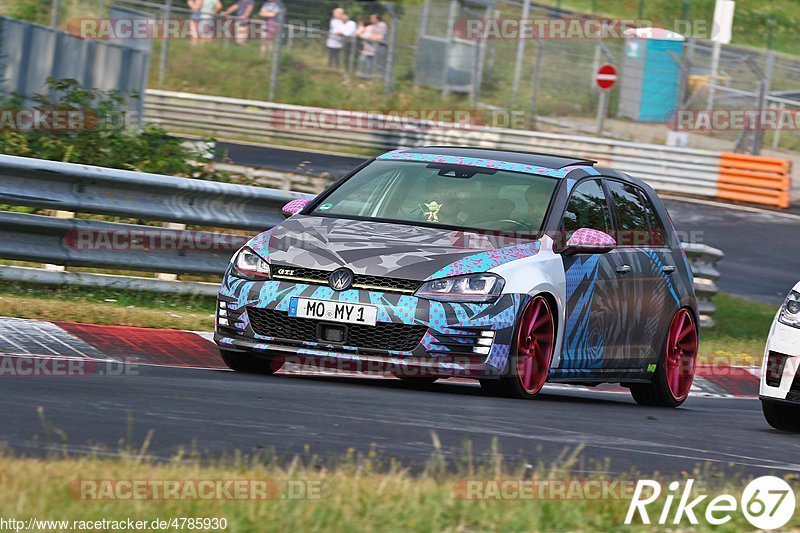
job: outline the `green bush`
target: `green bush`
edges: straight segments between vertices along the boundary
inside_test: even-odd
[[[0,153],[11,155],[100,166],[112,168],[230,182],[231,174],[207,169],[211,159],[210,155],[183,146],[181,140],[171,136],[160,127],[148,124],[140,128],[130,126],[126,123],[124,111],[129,103],[118,91],[104,91],[84,88],[74,79],[51,79],[47,83],[50,94],[58,95],[54,100],[47,94],[37,94],[31,103],[26,103],[18,96],[7,97],[0,107],[4,110],[37,109],[44,112],[50,110],[79,112],[92,119],[83,121],[91,127],[63,130],[34,129],[27,131],[8,129],[0,132]]]
[[[11,0],[7,7],[7,11],[10,17],[41,24],[46,23],[49,19],[52,7],[52,0]]]

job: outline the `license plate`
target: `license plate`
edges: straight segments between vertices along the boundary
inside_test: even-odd
[[[289,316],[345,323],[369,325],[373,327],[376,323],[377,306],[301,298],[292,298],[289,307]]]

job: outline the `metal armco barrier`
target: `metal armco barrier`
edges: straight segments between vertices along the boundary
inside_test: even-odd
[[[228,227],[248,230],[248,235],[270,227],[284,218],[280,211],[284,201],[312,195],[249,186],[220,183],[0,155],[0,203],[125,216],[158,221],[186,221],[216,228]],[[247,235],[207,231],[175,230],[152,226],[126,224],[81,218],[66,219],[40,215],[0,211],[0,259],[121,270],[221,276],[234,251],[247,241]],[[206,283],[170,281],[136,277],[74,272],[54,272],[33,268],[0,266],[0,280],[32,283],[106,287],[157,292],[214,294],[214,286]],[[716,291],[715,281],[719,276],[714,264],[722,257],[722,252],[704,245],[684,244],[695,278],[695,287],[701,303],[701,323],[705,326],[714,325],[710,317],[715,310],[709,299]]]
[[[304,196],[303,193],[185,178],[10,156],[0,154],[0,203],[41,208],[91,213],[230,228],[255,229],[270,227],[283,219],[279,209],[290,200]]]
[[[350,111],[319,108],[148,89],[145,101],[145,120],[162,126],[169,131],[216,136],[224,138],[361,152],[371,154],[403,146],[446,145],[470,146],[587,157],[646,181],[657,190],[705,197],[758,203],[779,207],[786,207],[782,193],[775,194],[775,175],[760,168],[740,169],[751,171],[745,185],[731,182],[739,177],[729,175],[727,154],[711,151],[621,141],[610,139],[488,127],[461,127],[451,124]],[[785,166],[784,177],[789,178],[790,166],[788,161],[774,158],[762,158]],[[746,156],[755,166],[767,164],[761,158]]]
[[[791,163],[784,159],[733,153],[722,153],[720,158],[719,183],[717,196],[724,199],[777,206],[783,208],[788,208],[790,204],[791,174]]]
[[[46,216],[0,211],[0,257],[11,260],[86,267],[184,274],[215,275],[224,271],[232,255],[248,240],[247,236],[195,231],[166,229],[154,226],[124,224],[82,219],[66,219]]]

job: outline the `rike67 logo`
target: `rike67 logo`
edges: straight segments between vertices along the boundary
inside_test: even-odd
[[[693,495],[694,480],[690,479],[683,484],[677,481],[670,482],[665,492],[660,482],[652,480],[638,480],[625,520],[625,524],[632,524],[638,514],[638,521],[644,524],[677,525],[686,522],[697,526],[702,518],[709,525],[722,525],[730,522],[736,513],[742,513],[750,524],[759,530],[772,530],[780,528],[787,524],[794,514],[796,503],[795,495],[791,486],[781,478],[770,476],[764,476],[753,480],[745,488],[739,500],[731,494],[719,495],[709,500],[707,494]]]

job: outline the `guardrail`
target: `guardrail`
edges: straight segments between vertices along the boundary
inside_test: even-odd
[[[728,171],[729,153],[628,142],[587,136],[578,136],[489,127],[474,127],[360,112],[290,105],[277,103],[156,90],[147,90],[145,102],[145,120],[162,126],[170,132],[198,134],[260,142],[374,153],[403,146],[440,145],[457,145],[587,157],[646,181],[658,191],[759,203],[779,207],[788,207],[788,186],[791,169],[788,160],[776,159],[787,169],[779,176],[787,181],[775,195],[775,176],[770,173],[755,173],[747,176],[746,190],[742,191]],[[755,165],[769,164],[777,158],[746,157]],[[783,187],[787,193],[784,203]]]
[[[100,214],[229,228],[256,229],[270,227],[283,219],[279,208],[292,199],[303,197],[302,193],[201,180],[10,156],[0,155],[0,202],[21,206]]]
[[[225,227],[243,230],[265,230],[284,218],[279,208],[291,199],[311,196],[303,193],[134,172],[0,155],[0,203],[160,221],[182,222],[219,228]],[[215,231],[176,229],[82,218],[67,219],[33,214],[0,211],[0,259],[117,270],[202,275],[221,275],[232,255],[254,232],[230,233]],[[29,267],[0,266],[0,280],[58,285],[62,284],[176,293],[215,294],[216,284],[78,272],[56,272]],[[716,291],[715,280],[720,276],[714,266],[723,253],[705,245],[687,244],[685,248],[695,277],[695,287],[701,303],[701,324],[713,326],[711,297]]]

